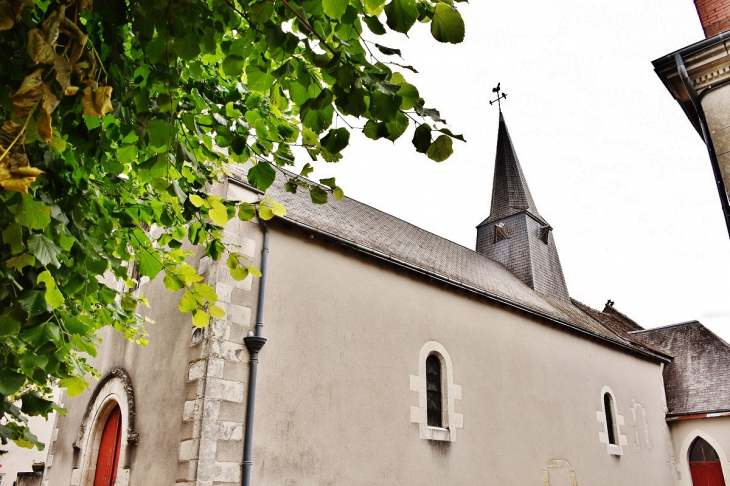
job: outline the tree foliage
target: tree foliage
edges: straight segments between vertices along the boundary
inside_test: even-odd
[[[413,67],[399,64],[401,50],[370,41],[390,31],[407,34],[418,22],[428,24],[436,41],[458,43],[464,39],[464,21],[450,0],[283,0],[0,0],[0,187],[0,391],[3,420],[0,430],[3,445],[9,438],[24,447],[41,446],[26,426],[26,415],[45,415],[58,408],[49,397],[49,384],[56,381],[71,397],[84,391],[95,371],[86,358],[96,355],[96,330],[111,325],[131,341],[147,344],[146,320],[134,311],[147,300],[134,290],[140,278],[162,276],[168,290],[182,291],[179,310],[191,314],[195,327],[224,316],[214,291],[187,261],[183,241],[204,247],[205,254],[216,261],[224,257],[234,279],[260,274],[233,246],[222,243],[222,229],[231,218],[252,219],[257,213],[265,220],[285,213],[284,207],[265,197],[256,204],[228,200],[209,194],[210,186],[227,174],[227,164],[250,162],[247,182],[264,192],[273,182],[278,170],[295,162],[291,146],[302,145],[313,161],[337,162],[350,141],[351,122],[361,120],[367,138],[397,140],[413,122],[417,127],[412,141],[417,151],[438,162],[452,154],[452,138],[463,139],[437,124],[444,123],[436,109],[427,108],[417,88],[395,69],[416,72]],[[344,195],[334,178],[319,179],[320,185],[288,173],[287,191],[309,191],[313,204]],[[308,162],[300,174],[305,177],[314,169]]]

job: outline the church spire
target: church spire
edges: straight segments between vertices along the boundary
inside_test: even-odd
[[[477,228],[477,240],[476,251],[501,263],[525,283],[539,293],[564,300],[570,299],[552,233],[552,228],[538,212],[533,198],[518,159],[501,110],[500,111],[490,215]]]
[[[527,211],[537,218],[544,222],[538,212],[521,167],[505,122],[502,112],[499,112],[499,125],[493,184],[493,189],[490,215],[482,224],[502,219],[522,211]]]

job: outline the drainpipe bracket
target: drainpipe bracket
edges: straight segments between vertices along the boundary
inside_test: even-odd
[[[258,353],[262,349],[266,342],[266,338],[255,336],[248,336],[244,338],[244,342],[250,353]]]

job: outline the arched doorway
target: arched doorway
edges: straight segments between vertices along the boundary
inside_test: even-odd
[[[119,405],[115,405],[108,417],[104,426],[99,446],[93,486],[113,486],[116,480],[120,451],[122,423],[121,411]]]
[[[698,437],[691,446],[689,453],[689,463],[693,486],[725,486],[720,459],[714,448],[706,441],[702,438]]]

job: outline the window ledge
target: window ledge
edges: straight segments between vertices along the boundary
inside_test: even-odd
[[[421,425],[421,437],[422,439],[438,441],[453,441],[452,437],[451,430],[447,428],[427,426]]]

